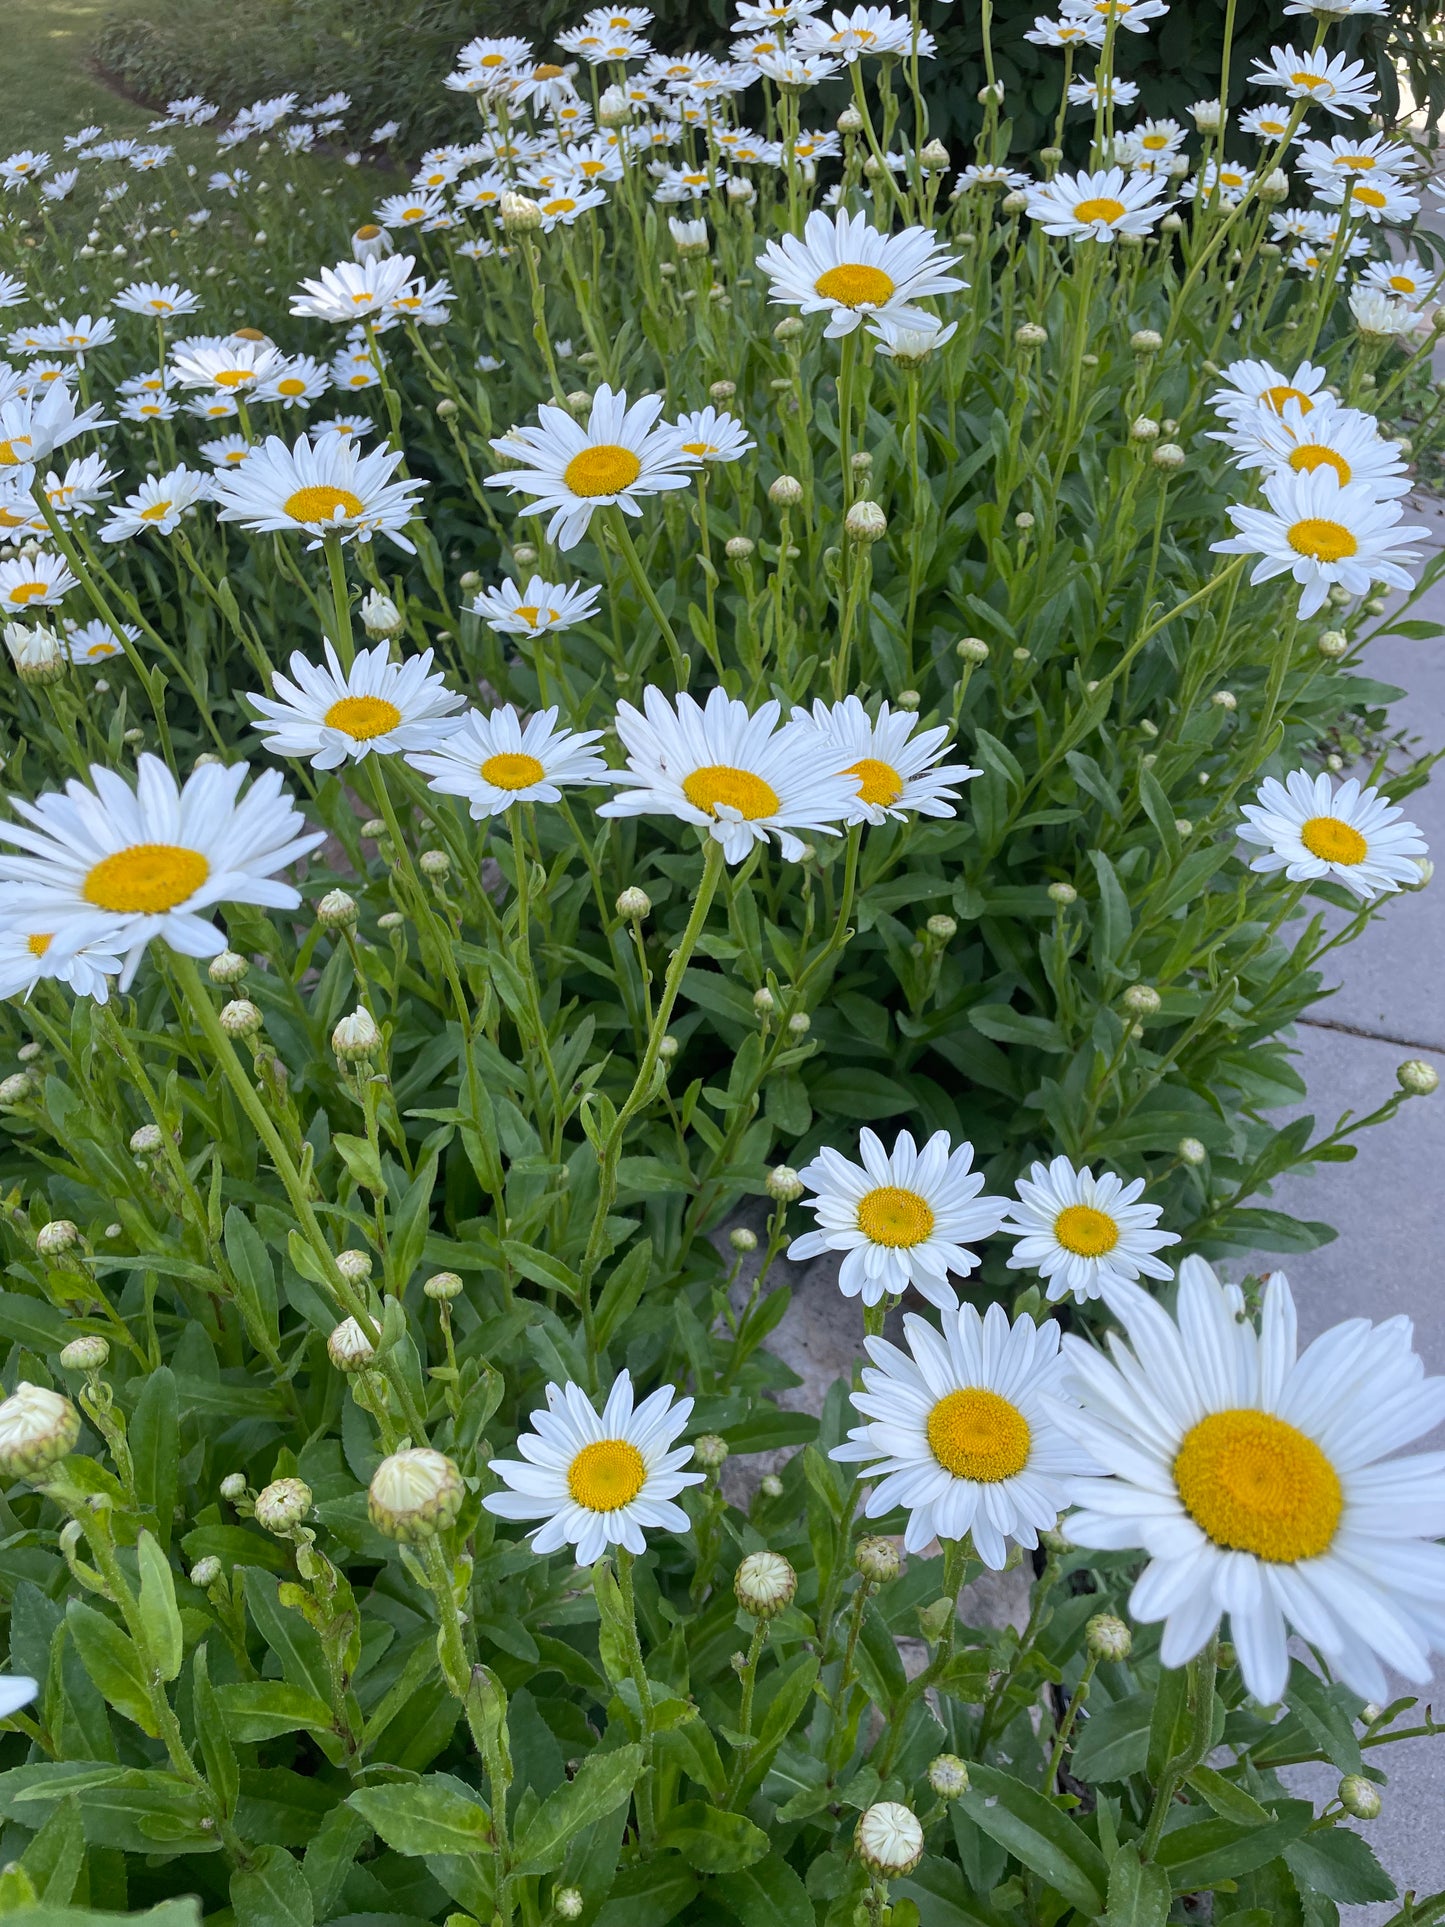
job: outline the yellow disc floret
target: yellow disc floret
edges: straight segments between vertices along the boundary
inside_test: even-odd
[[[1022,1413],[1007,1399],[987,1388],[971,1387],[950,1392],[933,1407],[926,1424],[928,1444],[937,1462],[954,1477],[982,1483],[995,1483],[1017,1475],[1028,1463],[1031,1441],[1030,1426]]]
[[[80,894],[94,907],[117,914],[164,914],[190,898],[207,882],[211,865],[200,852],[181,846],[157,843],[136,844],[101,859],[88,871]]]
[[[568,1487],[574,1501],[585,1509],[596,1512],[613,1512],[630,1503],[637,1497],[646,1480],[646,1466],[640,1451],[627,1440],[602,1440],[585,1445],[573,1459],[568,1471]]]
[[[1187,1432],[1173,1464],[1174,1479],[1188,1514],[1215,1545],[1281,1564],[1322,1556],[1331,1546],[1344,1508],[1339,1476],[1321,1448],[1297,1428],[1267,1412],[1246,1408],[1213,1413]]]
[[[932,1233],[935,1222],[934,1211],[925,1199],[912,1190],[892,1185],[873,1188],[859,1200],[856,1211],[857,1227],[871,1242],[891,1248],[911,1248],[925,1241]]]
[[[731,808],[748,821],[774,816],[781,807],[779,796],[766,781],[752,772],[727,765],[700,766],[682,781],[683,792],[695,808],[715,817],[719,806]]]

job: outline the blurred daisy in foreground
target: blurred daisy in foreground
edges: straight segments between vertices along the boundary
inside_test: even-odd
[[[556,707],[534,713],[523,723],[510,703],[488,714],[471,711],[438,749],[407,755],[408,763],[427,777],[429,787],[438,793],[466,798],[473,819],[483,821],[516,803],[561,801],[563,788],[611,780],[607,765],[595,746],[602,736],[600,731],[578,732],[558,725]]]
[[[389,447],[363,453],[351,441],[332,436],[312,441],[303,433],[290,448],[280,437],[269,436],[240,467],[218,470],[212,484],[222,520],[238,522],[255,533],[301,529],[314,538],[309,547],[317,547],[327,535],[367,542],[380,532],[410,554],[415,547],[403,531],[416,513],[421,481],[391,479],[402,458],[401,451]]]
[[[467,607],[496,633],[532,636],[566,630],[596,614],[601,598],[600,586],[553,584],[534,574],[523,587],[508,578],[493,588],[478,592]]]
[[[949,731],[944,725],[913,734],[919,718],[908,711],[891,712],[886,700],[872,719],[857,696],[851,694],[836,705],[818,697],[811,711],[795,707],[792,720],[816,729],[842,773],[857,780],[858,792],[848,820],[880,825],[890,817],[903,822],[911,812],[932,817],[953,817],[959,794],[955,786],[981,773],[967,764],[941,765],[940,760],[949,747]]]
[[[754,713],[719,687],[711,690],[704,708],[684,692],[672,703],[657,687],[647,687],[642,712],[624,701],[617,706],[616,729],[628,757],[626,769],[614,775],[622,793],[599,806],[602,816],[663,815],[702,827],[721,846],[728,863],[739,863],[756,844],[775,836],[786,859],[800,860],[806,849],[794,830],[834,833],[850,814],[858,786],[856,778],[833,771],[831,754],[810,724],[779,724],[779,702],[770,699]]]
[[[1047,1282],[1047,1298],[1055,1302],[1071,1295],[1081,1301],[1096,1298],[1114,1284],[1144,1276],[1167,1280],[1173,1271],[1154,1254],[1179,1241],[1177,1234],[1157,1229],[1161,1207],[1137,1202],[1146,1185],[1142,1177],[1127,1183],[1114,1173],[1102,1172],[1096,1179],[1088,1166],[1076,1170],[1067,1157],[1057,1156],[1048,1164],[1034,1162],[1028,1177],[1016,1180],[1017,1197],[1002,1228],[1018,1238],[1007,1262],[1010,1269],[1035,1269]]]
[[[491,1460],[490,1468],[510,1489],[486,1494],[481,1504],[490,1512],[505,1519],[542,1522],[528,1535],[533,1551],[542,1556],[571,1543],[578,1566],[591,1565],[615,1545],[639,1555],[646,1549],[645,1531],[685,1532],[689,1516],[674,1502],[684,1488],[703,1482],[703,1472],[684,1470],[693,1454],[692,1446],[675,1444],[692,1413],[692,1398],[675,1399],[674,1387],[664,1385],[636,1406],[630,1376],[625,1369],[615,1380],[600,1415],[579,1385],[546,1385],[546,1408],[530,1413],[531,1431],[518,1436],[519,1460]]]
[[[40,386],[25,397],[15,396],[0,403],[0,473],[10,468],[25,468],[49,456],[54,450],[91,428],[107,426],[98,403],[77,412],[72,394],[63,380]]]
[[[1134,34],[1146,34],[1149,30],[1149,21],[1164,17],[1170,10],[1165,0],[1063,0],[1063,11],[1067,16],[1094,17],[1106,26],[1111,18],[1119,26]]]
[[[915,305],[921,298],[961,291],[966,282],[947,271],[955,262],[927,228],[914,226],[892,236],[872,226],[866,216],[841,209],[831,218],[817,209],[809,215],[801,238],[790,234],[766,244],[757,264],[771,277],[771,301],[797,307],[802,314],[828,314],[825,337],[840,337],[855,330],[868,315],[884,314],[906,326],[924,326],[935,318]]]
[[[1267,874],[1281,872],[1291,881],[1336,880],[1364,902],[1420,882],[1419,858],[1427,854],[1427,844],[1417,827],[1372,787],[1364,788],[1352,777],[1335,789],[1327,775],[1296,770],[1284,779],[1266,778],[1254,803],[1242,806],[1245,822],[1238,833],[1242,842],[1262,848],[1265,853],[1251,860],[1250,869]]]
[[[1048,234],[1110,243],[1121,233],[1146,235],[1169,206],[1160,200],[1165,183],[1156,177],[1126,174],[1119,166],[1090,172],[1058,175],[1050,182],[1035,185],[1029,192],[1027,212]]]
[[[383,756],[433,746],[460,726],[453,712],[462,707],[465,698],[449,690],[441,674],[432,674],[433,651],[398,662],[391,661],[389,641],[358,651],[349,669],[343,669],[331,641],[326,641],[324,664],[313,664],[299,651],[290,656],[290,677],[277,673],[273,680],[274,697],[250,693],[247,698],[262,719],[254,723],[271,753],[309,761],[314,768],[330,770],[376,753]]]
[[[107,942],[117,929],[113,919],[98,911],[68,916],[49,929],[31,913],[22,890],[0,885],[0,999],[28,997],[38,983],[49,978],[61,982],[74,993],[105,1004],[109,995],[109,979],[121,971],[121,957]],[[0,1690],[10,1682],[0,1680]]]
[[[62,557],[44,551],[0,561],[0,611],[11,615],[57,605],[79,583]]]
[[[982,1317],[972,1305],[948,1305],[938,1332],[914,1312],[903,1317],[908,1352],[879,1337],[864,1339],[872,1364],[862,1370],[862,1388],[850,1400],[865,1421],[828,1455],[834,1460],[862,1464],[862,1477],[875,1480],[864,1515],[878,1519],[901,1505],[908,1513],[904,1551],[921,1554],[935,1538],[955,1541],[971,1534],[976,1555],[992,1570],[1004,1568],[1010,1541],[1033,1550],[1039,1531],[1053,1529],[1076,1481],[1091,1470],[1069,1430],[1057,1323],[1022,1316],[1013,1325],[997,1302]]]
[[[1246,1688],[1262,1704],[1278,1702],[1287,1688],[1291,1630],[1320,1651],[1333,1673],[1366,1699],[1390,1697],[1385,1666],[1413,1681],[1429,1680],[1431,1652],[1445,1637],[1445,1548],[1434,1542],[1445,1529],[1445,1463],[1438,1452],[1394,1460],[1386,1458],[1445,1419],[1445,1379],[1425,1377],[1407,1319],[1351,1320],[1327,1331],[1299,1354],[1295,1304],[1283,1274],[1270,1276],[1257,1332],[1238,1287],[1221,1285],[1202,1259],[1185,1259],[1173,1318],[1138,1285],[1115,1286],[1108,1300],[1129,1341],[1112,1340],[1110,1357],[1076,1336],[1063,1341],[1069,1388],[1082,1402],[1068,1427],[1110,1478],[1088,1480],[1064,1526],[1070,1539],[1087,1548],[1147,1553],[1150,1562],[1134,1586],[1128,1610],[1141,1621],[1163,1621],[1161,1664],[1179,1668],[1203,1649],[1225,1614]]]
[[[1402,525],[1403,506],[1397,501],[1380,499],[1369,483],[1341,483],[1332,467],[1317,467],[1311,471],[1279,470],[1263,483],[1267,507],[1228,506],[1237,533],[1210,545],[1213,552],[1259,556],[1249,578],[1253,584],[1289,573],[1301,588],[1297,615],[1307,619],[1323,606],[1336,582],[1355,597],[1368,593],[1374,580],[1407,589],[1413,581],[1406,564],[1418,561],[1418,553],[1402,545],[1430,534],[1422,525]]]
[[[981,1260],[966,1244],[997,1232],[1009,1205],[1005,1199],[981,1195],[985,1178],[973,1168],[973,1146],[965,1141],[953,1149],[947,1131],[936,1132],[919,1151],[910,1132],[901,1131],[890,1154],[875,1133],[865,1128],[859,1136],[860,1166],[827,1147],[799,1172],[800,1179],[815,1195],[802,1201],[817,1216],[818,1228],[793,1239],[788,1252],[791,1260],[805,1260],[833,1252],[844,1252],[838,1283],[843,1294],[874,1307],[887,1295],[899,1295],[910,1285],[946,1312],[958,1302],[948,1274],[967,1276]]]

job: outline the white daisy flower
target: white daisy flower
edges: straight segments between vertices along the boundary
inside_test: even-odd
[[[39,552],[0,561],[0,612],[8,614],[25,613],[58,604],[79,583],[62,557],[45,552]]]
[[[233,336],[211,340],[199,338],[187,343],[178,343],[173,351],[171,365],[180,385],[188,389],[217,389],[232,397],[255,388],[282,367],[284,358],[272,344]]]
[[[1300,140],[1299,132],[1290,133],[1290,112],[1278,106],[1267,105],[1251,109],[1240,115],[1238,123],[1240,131],[1275,145],[1289,137],[1291,146]]]
[[[124,507],[115,510],[100,531],[102,539],[113,544],[147,532],[166,536],[175,530],[189,511],[211,491],[209,478],[182,465],[159,477],[147,477],[136,492],[128,496]]]
[[[1334,1673],[1366,1699],[1389,1698],[1385,1667],[1421,1683],[1430,1677],[1429,1652],[1445,1641],[1445,1548],[1433,1542],[1445,1529],[1445,1460],[1439,1454],[1386,1458],[1445,1419],[1445,1378],[1426,1378],[1403,1317],[1373,1327],[1361,1318],[1333,1327],[1299,1354],[1295,1305],[1283,1274],[1269,1278],[1257,1333],[1238,1287],[1221,1285],[1202,1259],[1183,1263],[1174,1318],[1137,1286],[1115,1286],[1109,1303],[1129,1337],[1111,1339],[1109,1358],[1078,1337],[1064,1340],[1069,1386],[1083,1402],[1068,1426],[1110,1478],[1089,1481],[1064,1529],[1080,1546],[1145,1552],[1150,1560],[1131,1595],[1130,1612],[1143,1622],[1164,1621],[1161,1663],[1180,1667],[1205,1647],[1225,1613],[1246,1686],[1259,1702],[1276,1703],[1287,1688],[1291,1629],[1320,1651]]]
[[[558,183],[552,192],[541,197],[538,203],[541,215],[541,231],[550,233],[560,226],[571,226],[586,212],[606,204],[607,195],[602,189],[583,185],[579,182]]]
[[[689,1529],[688,1515],[673,1501],[685,1487],[703,1482],[702,1472],[683,1470],[694,1453],[690,1445],[674,1445],[692,1413],[693,1399],[676,1400],[673,1386],[663,1386],[635,1406],[631,1378],[625,1369],[615,1380],[600,1416],[580,1386],[547,1384],[545,1409],[530,1414],[532,1430],[518,1436],[519,1461],[493,1460],[489,1465],[510,1490],[485,1495],[482,1506],[503,1519],[543,1521],[529,1535],[533,1551],[543,1556],[571,1543],[578,1566],[591,1565],[614,1545],[636,1554],[645,1551],[647,1530],[681,1533]]]
[[[233,434],[200,443],[200,452],[215,468],[237,468],[248,459],[254,445],[241,435]]]
[[[1356,327],[1362,335],[1378,341],[1391,341],[1401,337],[1407,342],[1428,333],[1432,320],[1415,304],[1395,298],[1377,287],[1358,285],[1349,294],[1349,308]]]
[[[869,318],[868,331],[877,343],[877,352],[884,357],[895,361],[901,366],[911,368],[921,365],[957,334],[958,322],[941,323],[934,317],[927,317],[931,325],[926,328],[905,327],[888,315],[876,315]]]
[[[1033,1550],[1040,1531],[1053,1529],[1074,1485],[1092,1470],[1068,1429],[1058,1325],[1021,1316],[1013,1325],[996,1302],[981,1316],[972,1305],[948,1305],[938,1333],[918,1314],[904,1314],[907,1353],[881,1337],[864,1340],[873,1364],[862,1370],[863,1390],[851,1393],[851,1403],[866,1420],[829,1454],[835,1460],[865,1464],[864,1478],[877,1478],[864,1509],[870,1519],[906,1507],[905,1552],[922,1554],[935,1538],[954,1542],[970,1534],[977,1557],[993,1571],[1004,1567],[1010,1541]]]
[[[811,17],[798,25],[793,43],[800,52],[837,56],[850,66],[863,57],[905,56],[914,50],[914,29],[908,15],[898,15],[881,6],[858,5],[850,13],[835,7],[829,21]],[[931,58],[935,51],[934,37],[926,29],[918,29],[917,53]]]
[[[1068,88],[1069,103],[1096,109],[1100,103],[1101,96],[1108,105],[1115,107],[1130,107],[1138,100],[1140,90],[1137,83],[1118,78],[1110,78],[1103,81],[1097,76],[1073,81]]]
[[[949,731],[943,725],[914,734],[919,718],[907,711],[891,712],[887,701],[882,702],[876,720],[870,717],[858,696],[851,694],[836,705],[816,698],[811,712],[799,707],[792,712],[792,721],[817,729],[838,769],[858,782],[858,791],[848,821],[880,825],[890,818],[903,822],[911,812],[934,817],[955,816],[958,792],[955,786],[981,773],[966,764],[939,766],[949,746]]]
[[[601,600],[601,588],[594,586],[553,584],[534,574],[523,588],[510,579],[476,594],[468,608],[497,633],[531,636],[563,631],[595,615]]]
[[[695,463],[682,452],[676,428],[658,422],[664,398],[646,395],[629,406],[625,390],[614,392],[605,382],[597,389],[585,428],[564,410],[546,404],[538,409],[538,425],[519,427],[491,444],[500,455],[526,464],[485,478],[487,484],[532,496],[534,512],[552,511],[546,534],[562,551],[581,542],[596,508],[614,504],[627,514],[641,516],[640,496],[688,485]]]
[[[325,840],[325,831],[307,831],[275,771],[262,772],[239,799],[249,766],[208,764],[195,770],[181,789],[161,759],[144,753],[138,759],[135,789],[115,772],[92,765],[91,788],[72,778],[63,791],[44,794],[34,804],[12,796],[11,807],[22,822],[0,822],[0,843],[15,845],[21,854],[0,855],[0,884],[19,884],[33,928],[59,928],[69,917],[106,912],[118,925],[109,940],[125,959],[120,988],[127,990],[149,942],[159,938],[185,956],[217,955],[227,942],[208,914],[223,902],[238,902],[285,910],[299,907],[300,893],[275,876]]]
[[[676,423],[683,453],[702,465],[735,462],[757,445],[748,435],[745,426],[730,413],[710,406],[683,414]]]
[[[312,356],[299,355],[289,359],[255,391],[258,401],[276,403],[286,410],[297,406],[307,408],[330,388],[331,382],[328,368]]]
[[[162,393],[151,394],[137,393],[121,399],[117,407],[117,418],[122,421],[148,425],[156,422],[173,420],[179,412],[177,405],[169,395]]]
[[[1033,28],[1025,32],[1023,39],[1037,45],[1054,48],[1078,47],[1082,44],[1101,49],[1107,32],[1107,22],[1101,17],[1092,14],[1075,16],[1066,14],[1062,18],[1056,19],[1036,15]]]
[[[112,628],[102,618],[93,618],[83,624],[68,619],[62,621],[63,639],[69,658],[79,665],[92,667],[125,653]],[[132,644],[139,644],[142,632],[137,625],[121,622],[120,627]]]
[[[72,394],[63,380],[41,385],[25,397],[16,396],[0,403],[0,471],[17,468],[25,469],[51,455],[58,448],[90,428],[106,426],[99,403],[77,412]]]
[[[1327,203],[1337,205],[1344,203],[1348,193],[1348,213],[1365,218],[1374,223],[1397,225],[1409,220],[1420,211],[1420,199],[1389,174],[1378,174],[1365,179],[1355,175],[1316,179],[1315,186],[1320,198]]]
[[[36,345],[46,353],[73,354],[82,362],[85,355],[109,343],[115,336],[115,324],[107,317],[84,313],[73,319],[61,318],[52,324],[44,324],[35,329]]]
[[[1350,61],[1345,54],[1327,55],[1323,49],[1304,52],[1292,46],[1272,47],[1267,60],[1257,59],[1248,77],[1251,83],[1283,92],[1287,98],[1307,100],[1340,117],[1356,111],[1369,114],[1378,103],[1378,93],[1369,83],[1369,73],[1364,61]]]
[[[943,271],[955,263],[928,228],[914,226],[892,236],[874,227],[863,214],[852,215],[840,208],[831,219],[818,209],[809,214],[801,238],[788,234],[767,243],[756,264],[771,276],[771,301],[796,307],[804,314],[828,314],[827,337],[840,337],[855,330],[866,316],[885,313],[903,325],[920,327],[927,312],[914,305],[923,297],[957,292],[967,285],[958,277]]]
[[[1417,306],[1437,290],[1441,280],[1441,272],[1426,269],[1416,256],[1411,255],[1400,259],[1370,262],[1361,272],[1359,279],[1361,284],[1374,288],[1391,297]]]
[[[1364,483],[1381,499],[1408,494],[1412,484],[1397,443],[1383,438],[1374,417],[1349,407],[1317,408],[1306,418],[1297,402],[1289,402],[1279,416],[1271,410],[1257,410],[1252,417],[1238,417],[1230,428],[1211,432],[1211,439],[1222,441],[1235,452],[1235,465],[1243,469],[1311,471],[1329,467],[1341,483]]]
[[[1349,778],[1336,791],[1327,775],[1292,771],[1283,782],[1267,777],[1253,802],[1242,807],[1246,821],[1238,833],[1242,841],[1265,850],[1249,864],[1252,870],[1268,874],[1282,871],[1290,881],[1329,879],[1341,883],[1364,902],[1420,882],[1418,860],[1428,849],[1419,829],[1373,787],[1362,789],[1357,779]]]
[[[1017,1195],[1002,1229],[1018,1235],[1007,1266],[1035,1270],[1048,1282],[1047,1298],[1055,1302],[1071,1295],[1082,1301],[1097,1297],[1114,1283],[1144,1276],[1166,1280],[1174,1273],[1154,1253],[1179,1241],[1177,1234],[1157,1229],[1161,1208],[1137,1202],[1146,1185],[1142,1177],[1127,1183],[1114,1173],[1102,1172],[1096,1180],[1088,1166],[1076,1170],[1067,1157],[1057,1156],[1048,1165],[1035,1161],[1028,1177],[1016,1180]]]
[[[1408,589],[1413,581],[1406,564],[1418,560],[1417,552],[1401,545],[1430,534],[1422,525],[1400,525],[1404,510],[1399,501],[1380,499],[1368,483],[1341,483],[1332,467],[1318,467],[1311,471],[1279,470],[1264,482],[1265,509],[1233,504],[1228,509],[1237,534],[1210,545],[1213,552],[1260,556],[1249,578],[1255,584],[1288,572],[1301,587],[1298,614],[1306,619],[1323,606],[1335,582],[1356,596],[1367,594],[1373,580]]]
[[[407,755],[408,764],[424,774],[435,792],[467,798],[472,818],[480,822],[518,803],[561,801],[563,787],[610,781],[608,766],[594,747],[602,735],[599,731],[579,732],[557,726],[558,710],[554,707],[535,713],[522,722],[510,703],[488,714],[470,711],[440,748]]]
[[[1122,168],[1112,167],[1103,170],[1057,175],[1052,181],[1035,185],[1029,191],[1027,211],[1049,234],[1105,242],[1113,241],[1119,233],[1147,234],[1169,205],[1160,200],[1165,184],[1161,178],[1126,174]]]
[[[163,284],[152,281],[130,283],[112,299],[114,306],[125,311],[153,318],[167,319],[196,312],[201,305],[199,296],[177,283]]]
[[[401,450],[388,447],[363,453],[351,441],[332,436],[313,441],[303,433],[290,448],[280,437],[269,436],[238,469],[217,470],[213,486],[222,521],[236,521],[255,532],[304,530],[314,538],[308,547],[317,547],[328,534],[368,542],[380,532],[410,554],[415,547],[402,531],[414,517],[423,482],[391,479],[402,458]]]
[[[271,753],[310,761],[313,768],[332,769],[374,754],[387,755],[431,747],[457,729],[461,721],[451,713],[463,706],[464,697],[449,690],[442,675],[432,673],[433,651],[398,662],[391,661],[389,641],[358,651],[350,668],[344,670],[329,639],[323,665],[312,664],[299,651],[290,656],[290,678],[277,673],[273,680],[274,697],[248,693],[248,699],[262,719],[254,724]]]
[[[667,815],[703,828],[721,845],[728,863],[739,863],[755,845],[775,834],[784,857],[800,861],[805,847],[793,830],[835,833],[850,814],[858,789],[857,779],[831,769],[832,758],[811,724],[779,724],[779,703],[770,699],[754,713],[719,687],[710,691],[704,708],[684,692],[672,702],[655,686],[646,688],[642,712],[625,702],[618,705],[615,729],[628,755],[628,767],[614,776],[623,793],[598,806],[602,816]]]
[[[1097,18],[1106,25],[1111,16],[1119,26],[1137,35],[1149,32],[1149,21],[1164,17],[1169,10],[1166,0],[1062,0],[1064,13],[1068,15]]]
[[[1156,160],[1167,159],[1182,150],[1185,140],[1185,130],[1178,122],[1170,118],[1156,118],[1150,117],[1129,130],[1129,140],[1147,157]]]
[[[51,470],[45,477],[42,488],[51,506],[62,519],[77,515],[90,515],[99,503],[106,499],[117,473],[108,467],[103,457],[95,454],[76,458],[69,462],[63,475]]]
[[[0,999],[28,998],[38,982],[49,979],[61,982],[76,995],[107,1003],[110,978],[121,972],[122,958],[112,946],[117,921],[101,913],[73,914],[58,920],[53,928],[41,927],[23,893],[12,886],[0,886]]]
[[[290,312],[298,316],[348,324],[381,311],[392,298],[403,290],[416,271],[413,255],[373,256],[362,261],[343,261],[321,271],[318,279],[303,279],[300,291],[293,297]],[[385,230],[375,225],[375,236],[381,237]]]
[[[1378,132],[1366,136],[1332,135],[1328,140],[1306,139],[1301,142],[1299,161],[1301,167],[1314,183],[1337,176],[1372,176],[1382,173],[1397,177],[1418,172],[1419,164],[1413,150],[1406,143],[1389,139],[1385,134]]]
[[[1289,375],[1261,360],[1238,360],[1223,369],[1221,378],[1225,385],[1208,397],[1208,406],[1227,420],[1237,421],[1264,407],[1281,416],[1287,404],[1294,402],[1305,416],[1318,406],[1333,406],[1333,399],[1324,391],[1329,372],[1323,367],[1303,362]]]
[[[965,1141],[953,1150],[948,1133],[940,1130],[919,1151],[910,1132],[901,1131],[890,1154],[873,1131],[864,1128],[859,1137],[860,1166],[825,1147],[798,1175],[815,1195],[802,1202],[817,1215],[818,1228],[792,1240],[789,1259],[805,1260],[833,1252],[844,1252],[838,1283],[843,1294],[874,1307],[887,1295],[899,1295],[910,1285],[946,1312],[958,1302],[948,1274],[967,1276],[981,1260],[964,1242],[985,1239],[1000,1229],[1009,1201],[982,1195],[984,1176],[973,1169],[973,1146]]]

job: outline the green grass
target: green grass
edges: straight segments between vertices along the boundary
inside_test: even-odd
[[[104,16],[115,11],[114,0],[5,0],[3,11],[5,81],[4,152],[21,147],[48,148],[59,161],[62,135],[95,120],[117,135],[142,133],[153,115],[109,90],[90,70],[90,48]]]

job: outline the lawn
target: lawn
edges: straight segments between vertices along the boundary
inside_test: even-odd
[[[152,115],[109,90],[90,70],[89,49],[102,20],[113,8],[101,0],[8,0],[4,12],[7,75],[4,138],[5,150],[23,147],[58,149],[62,135],[91,120],[102,121],[115,134],[143,132]]]

